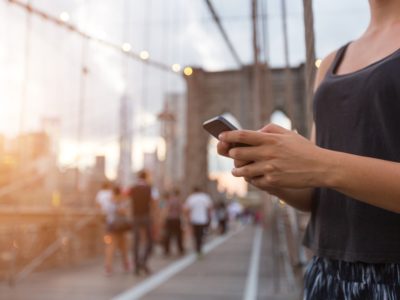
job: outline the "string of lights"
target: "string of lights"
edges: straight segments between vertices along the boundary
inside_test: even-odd
[[[152,66],[166,72],[170,72],[179,75],[183,74],[189,77],[192,73],[192,69],[189,67],[185,67],[182,73],[180,65],[178,69],[177,64],[170,65],[151,59],[150,54],[146,49],[138,53],[132,51],[132,46],[126,42],[118,44],[93,36],[81,30],[76,26],[69,22],[70,17],[67,12],[63,12],[57,17],[49,14],[39,9],[34,7],[28,3],[25,3],[19,0],[4,0],[9,3],[17,6],[23,9],[28,13],[37,16],[50,23],[59,27],[67,30],[74,34],[78,35],[83,38],[97,43],[106,47],[111,48],[122,53],[124,55],[141,62]]]

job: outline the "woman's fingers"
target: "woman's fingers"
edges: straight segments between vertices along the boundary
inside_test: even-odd
[[[261,145],[265,140],[264,134],[260,132],[247,130],[232,130],[234,131],[229,131],[221,133],[219,136],[219,140],[229,144],[245,144],[253,146],[256,145]]]
[[[262,177],[266,176],[269,173],[274,171],[274,167],[271,165],[264,162],[254,162],[232,170],[232,174],[237,177],[253,178]]]
[[[239,147],[231,148],[228,153],[228,156],[236,160],[245,161],[253,161],[264,160],[272,157],[269,154],[269,150],[264,147],[251,146],[249,147]]]
[[[258,131],[262,132],[267,133],[284,134],[292,132],[291,131],[285,128],[273,123],[270,123]]]
[[[234,160],[234,164],[235,168],[239,168],[241,167],[249,164],[253,162],[250,161],[238,160]]]
[[[221,141],[217,143],[217,150],[218,154],[219,154],[226,157],[235,158],[231,156],[230,155],[229,151],[233,149],[231,145],[227,143]],[[235,167],[240,167],[245,165],[251,163],[251,160],[245,160],[235,159],[234,161]],[[249,147],[235,147],[238,149],[247,148],[251,148]],[[235,153],[238,151],[236,150],[232,152]],[[242,150],[239,150],[239,152],[242,152]],[[253,151],[250,152],[253,153]]]
[[[226,143],[221,141],[217,143],[217,150],[218,154],[222,155],[223,156],[229,157],[229,155],[228,154],[231,147],[230,147],[229,143]]]

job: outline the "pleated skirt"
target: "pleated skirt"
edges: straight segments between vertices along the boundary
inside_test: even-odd
[[[314,257],[307,267],[304,280],[304,293],[303,300],[395,300],[400,299],[400,264],[390,263],[386,263],[374,264],[358,262],[347,262],[318,257]]]

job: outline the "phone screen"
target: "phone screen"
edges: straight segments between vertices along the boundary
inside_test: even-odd
[[[238,130],[236,127],[222,116],[218,116],[204,122],[203,124],[203,128],[213,136],[218,139],[219,135],[223,132],[227,131]],[[250,146],[245,144],[236,143],[231,146],[233,147],[243,147]]]
[[[237,130],[237,128],[223,117],[222,116],[218,116],[216,117],[211,119],[204,122],[203,124],[203,128],[216,138],[218,139],[219,134],[225,131]]]

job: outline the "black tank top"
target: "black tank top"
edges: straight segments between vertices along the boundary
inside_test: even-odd
[[[323,148],[396,162],[400,162],[400,49],[380,60],[352,73],[341,75],[335,75],[337,69],[341,62],[348,45],[346,45],[339,49],[333,62],[324,79],[315,93],[314,102],[314,118],[316,126],[316,144]],[[316,188],[313,197],[313,206],[310,220],[305,235],[304,244],[313,250],[317,256],[348,261],[360,261],[370,263],[393,262],[400,263],[400,215],[356,200],[334,190],[325,188]],[[380,170],[375,170],[377,177]]]

